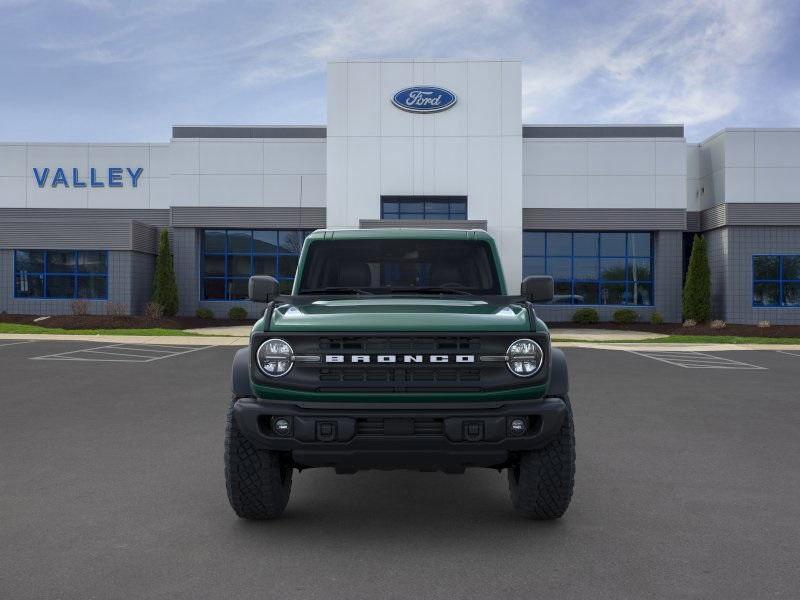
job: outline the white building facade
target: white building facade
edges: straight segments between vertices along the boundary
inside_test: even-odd
[[[92,312],[141,312],[150,297],[158,230],[170,229],[183,315],[205,307],[222,317],[235,305],[258,311],[245,300],[247,278],[254,273],[273,274],[290,287],[304,233],[319,227],[474,227],[486,229],[497,240],[510,290],[518,290],[522,276],[547,272],[556,280],[556,303],[539,309],[547,319],[568,320],[579,306],[594,306],[604,319],[621,307],[634,308],[643,320],[656,311],[668,321],[681,320],[681,289],[692,235],[703,232],[708,242],[713,274],[714,317],[736,322],[798,323],[800,310],[800,129],[725,129],[702,143],[686,143],[682,125],[579,126],[522,124],[521,113],[521,64],[517,61],[416,60],[336,61],[328,65],[327,126],[177,126],[166,144],[66,144],[0,143],[0,309],[10,313],[57,314],[72,311],[70,300],[86,299]],[[418,97],[438,102],[414,113]]]

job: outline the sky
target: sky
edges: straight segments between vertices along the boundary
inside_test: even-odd
[[[509,58],[522,60],[523,124],[684,123],[688,141],[701,141],[724,127],[800,127],[800,0],[689,0],[633,1],[398,0],[332,1],[96,0],[48,1],[0,0],[0,141],[51,142],[156,142],[169,140],[172,124],[325,124],[325,61],[346,58]]]

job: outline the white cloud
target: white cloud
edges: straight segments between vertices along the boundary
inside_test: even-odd
[[[630,18],[594,30],[591,36],[572,47],[525,66],[523,111],[527,120],[558,119],[570,102],[575,106],[587,107],[580,95],[594,97],[597,102],[591,116],[595,120],[618,122],[669,122],[701,124],[723,118],[737,110],[746,91],[749,69],[769,54],[778,35],[780,20],[774,5],[760,0],[744,0],[734,3],[723,0],[674,0],[655,9],[642,8],[632,12]]]

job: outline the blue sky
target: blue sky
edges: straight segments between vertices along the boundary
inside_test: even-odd
[[[649,2],[602,1],[598,2],[489,0],[277,2],[190,0],[98,0],[50,1],[0,0],[0,141],[167,141],[172,124],[320,124],[325,122],[325,64],[328,59],[387,57],[501,57],[523,59],[523,123],[685,123],[688,140],[698,142],[722,127],[800,126],[800,2],[793,0],[668,0]]]

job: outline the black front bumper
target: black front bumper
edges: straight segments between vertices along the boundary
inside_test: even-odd
[[[540,448],[549,442],[562,426],[566,408],[561,398],[549,398],[498,405],[420,406],[381,406],[350,404],[346,406],[307,406],[242,397],[235,403],[234,414],[242,433],[255,445],[261,448],[290,453],[294,463],[298,468],[328,466],[344,472],[367,468],[409,468],[429,470],[460,471],[470,466],[499,467],[507,465],[514,453]],[[274,420],[285,417],[291,425],[289,433],[281,436],[273,430]],[[519,436],[511,432],[510,424],[513,418],[523,418],[527,424],[527,431]]]

